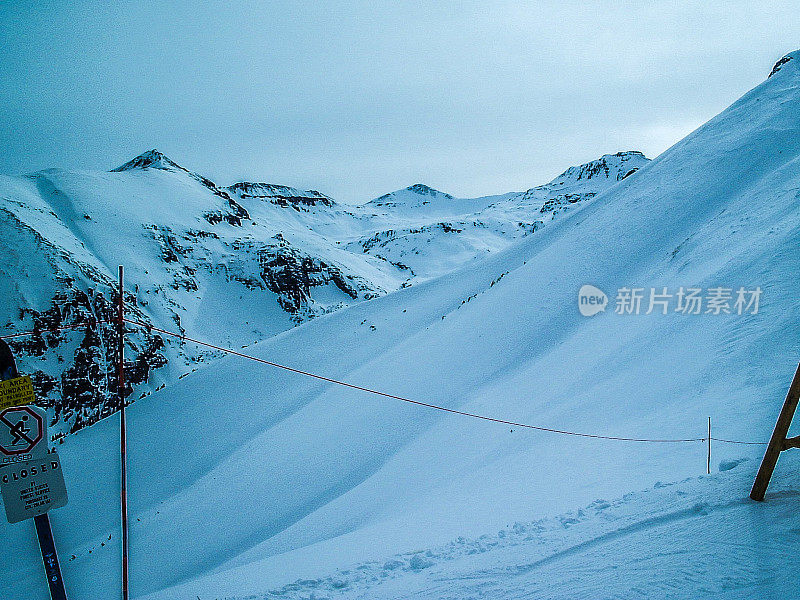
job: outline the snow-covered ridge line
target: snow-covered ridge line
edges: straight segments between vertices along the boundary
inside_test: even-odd
[[[795,66],[797,57],[800,56],[800,51],[796,51],[786,55],[780,59],[776,62],[768,76],[770,78],[780,71],[786,64],[795,59]],[[797,65],[794,68],[795,74],[797,71]]]
[[[243,198],[258,198],[267,200],[282,206],[292,206],[297,205],[314,206],[320,204],[331,208],[336,204],[333,199],[315,190],[301,190],[287,186],[264,183],[238,182],[226,188],[233,194]]]
[[[577,181],[599,177],[612,178],[620,181],[634,173],[646,159],[643,153],[639,151],[628,151],[612,154],[605,154],[598,159],[582,165],[571,167],[558,176],[548,185],[552,185],[556,182],[560,185],[570,180]]]
[[[114,408],[106,401],[109,357],[101,347],[102,331],[44,333],[49,329],[97,322],[95,303],[109,295],[118,263],[126,266],[132,302],[142,319],[170,329],[208,331],[210,318],[219,321],[209,340],[224,345],[251,344],[313,318],[445,274],[489,252],[495,252],[532,233],[557,214],[591,198],[617,178],[597,179],[552,194],[547,190],[460,201],[420,184],[405,189],[410,201],[401,211],[375,204],[348,208],[319,192],[266,183],[239,182],[225,188],[153,148],[105,174],[49,170],[21,178],[0,178],[0,209],[7,215],[6,270],[10,282],[23,281],[26,276],[53,282],[47,294],[11,290],[9,303],[1,314],[7,333],[27,329],[40,331],[34,338],[14,341],[24,368],[32,369],[40,396],[53,407],[54,433],[79,430]],[[140,362],[131,367],[137,397],[145,397],[209,357],[162,339],[137,340],[138,333],[130,338],[142,354],[132,349],[129,355]],[[43,249],[44,263],[34,268],[15,261],[33,244]],[[452,205],[425,205],[426,201],[450,198]],[[87,379],[80,389],[68,382]],[[22,231],[28,231],[33,241],[24,241]]]

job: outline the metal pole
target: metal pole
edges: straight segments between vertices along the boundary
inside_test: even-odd
[[[34,521],[46,576],[48,583],[50,594],[52,600],[67,600],[66,592],[50,523],[49,514],[34,516]],[[4,341],[0,339],[0,364],[0,373],[5,373],[12,379],[19,376],[14,357],[10,349]],[[0,375],[0,380],[4,379]]]
[[[120,448],[121,470],[121,517],[122,539],[122,600],[128,600],[129,596],[128,532],[127,481],[127,454],[125,400],[124,345],[124,299],[123,266],[119,265],[118,310],[118,390],[120,409]]]
[[[710,474],[711,454],[711,418],[709,415],[708,420],[708,443],[707,466],[707,474]]]
[[[749,497],[757,502],[763,500],[773,472],[777,463],[780,453],[785,449],[786,439],[792,420],[800,399],[800,364],[797,369],[780,414]]]

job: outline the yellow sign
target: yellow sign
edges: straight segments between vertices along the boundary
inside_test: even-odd
[[[30,376],[26,376],[0,382],[0,411],[12,407],[25,405],[35,402],[35,395]]]

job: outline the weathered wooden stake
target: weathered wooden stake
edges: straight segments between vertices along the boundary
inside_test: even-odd
[[[754,483],[750,496],[752,500],[760,501],[764,499],[767,488],[781,452],[788,449],[800,447],[800,437],[791,438],[787,439],[789,429],[800,398],[800,364],[799,364],[786,398]]]
[[[708,420],[708,434],[707,445],[708,449],[707,456],[707,474],[710,474],[711,456],[711,418],[709,415]]]

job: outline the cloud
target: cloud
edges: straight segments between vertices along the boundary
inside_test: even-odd
[[[217,2],[199,7],[186,0],[142,3],[4,3],[0,9],[0,116],[6,126],[0,132],[0,172],[24,172],[48,167],[111,168],[149,147],[160,147],[175,159],[224,183],[243,178],[318,188],[344,201],[359,202],[420,180],[463,197],[524,188],[541,183],[569,166],[616,150],[641,149],[652,157],[766,77],[773,62],[793,47],[800,31],[792,3],[681,2],[639,6],[621,2],[426,2],[378,5],[367,2]]]

